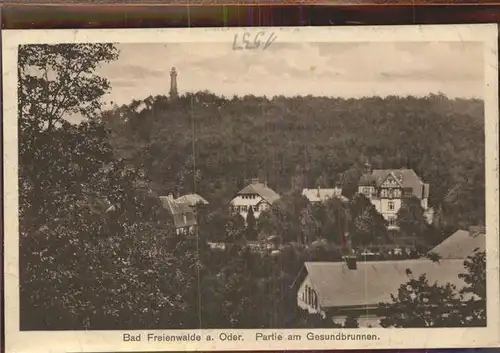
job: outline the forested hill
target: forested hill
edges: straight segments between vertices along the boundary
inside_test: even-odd
[[[320,183],[324,188],[341,182],[347,197],[352,194],[365,162],[369,160],[375,168],[413,168],[430,186],[431,204],[446,211],[453,223],[467,224],[484,223],[484,117],[483,102],[479,100],[449,99],[442,95],[432,95],[424,98],[400,97],[350,99],[317,97],[277,97],[271,98],[250,96],[228,99],[205,92],[183,95],[173,102],[163,96],[151,97],[106,112],[103,117],[111,129],[111,141],[118,155],[145,169],[154,189],[161,195],[171,191],[180,193],[197,192],[209,200],[213,205],[221,205],[229,201],[248,179],[258,176],[280,193],[290,192],[291,188],[313,187]]]

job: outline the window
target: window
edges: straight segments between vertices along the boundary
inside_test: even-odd
[[[246,206],[242,206],[242,210],[243,212],[247,212],[248,211],[248,207]]]
[[[395,201],[389,201],[388,204],[388,209],[391,211],[393,211],[395,207],[394,202]]]
[[[396,224],[396,218],[394,217],[389,217],[388,220],[388,225],[391,226],[395,226]]]

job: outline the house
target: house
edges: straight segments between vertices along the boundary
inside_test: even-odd
[[[292,285],[293,290],[297,293],[297,306],[313,314],[319,314],[326,318],[330,318],[336,322],[342,322],[350,315],[357,316],[360,327],[378,327],[380,318],[377,308],[380,302],[391,302],[390,294],[396,294],[401,284],[408,282],[408,269],[412,271],[412,276],[417,277],[425,273],[430,283],[438,282],[442,284],[451,283],[462,289],[464,282],[458,276],[463,270],[463,260],[459,259],[442,260],[438,263],[427,259],[364,262],[358,261],[353,257],[344,262],[306,262]]]
[[[192,234],[196,231],[197,223],[196,216],[194,211],[192,207],[187,203],[179,202],[175,200],[172,194],[167,195],[169,196],[161,196],[160,199],[164,208],[169,212],[172,217],[173,222],[175,230],[177,234]]]
[[[281,197],[273,190],[268,187],[266,183],[260,183],[258,179],[252,179],[251,183],[238,192],[234,198],[229,202],[234,213],[238,213],[246,220],[250,207],[254,214],[255,218],[258,218],[261,212],[270,208],[272,204]]]
[[[358,184],[358,193],[362,194],[370,200],[377,210],[385,219],[388,223],[389,229],[397,229],[396,220],[398,212],[402,205],[403,199],[411,197],[415,197],[419,200],[424,215],[428,221],[431,217],[425,212],[428,210],[429,184],[423,182],[419,176],[411,169],[378,169],[372,170],[370,164],[366,163],[365,168],[365,172],[361,177]]]
[[[225,242],[210,242],[210,241],[206,244],[210,247],[208,248],[219,250],[225,250],[227,245],[226,244]]]
[[[338,187],[332,188],[322,188],[318,187],[314,189],[310,189],[306,188],[302,190],[302,195],[306,198],[312,203],[326,202],[330,199],[337,198],[347,203],[348,199],[342,195],[342,188]]]
[[[178,203],[181,203],[186,204],[192,207],[199,205],[209,205],[208,201],[201,196],[197,194],[186,194],[174,200]]]
[[[479,251],[485,251],[486,247],[485,227],[472,227],[467,230],[458,230],[428,252],[430,253],[434,253],[439,255],[441,259],[465,259],[469,256],[473,255],[475,248]]]

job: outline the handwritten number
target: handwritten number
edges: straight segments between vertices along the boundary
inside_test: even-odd
[[[273,32],[260,31],[255,34],[249,32],[245,32],[242,34],[235,34],[233,42],[233,50],[253,50],[258,49],[265,50],[273,44],[277,38],[276,34]]]

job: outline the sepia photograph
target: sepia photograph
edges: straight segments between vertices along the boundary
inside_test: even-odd
[[[492,25],[349,28],[291,28],[69,31],[6,31],[4,38],[4,136],[6,331],[7,351],[34,351],[43,343],[60,351],[137,350],[189,350],[310,348],[409,348],[495,345],[499,344],[498,122],[497,27]]]

